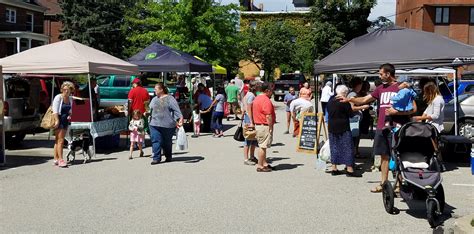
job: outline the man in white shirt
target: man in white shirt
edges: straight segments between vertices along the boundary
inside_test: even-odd
[[[322,88],[321,100],[320,100],[323,111],[323,114],[326,115],[326,110],[327,102],[329,101],[330,97],[334,95],[333,91],[332,90],[332,82],[330,81],[328,81],[323,89]]]
[[[293,100],[290,105],[290,110],[294,125],[294,128],[293,137],[296,137],[299,133],[300,121],[300,117],[302,113],[310,113],[314,112],[314,107],[312,102],[305,97],[300,97],[300,98]]]

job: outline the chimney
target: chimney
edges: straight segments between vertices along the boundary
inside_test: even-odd
[[[258,8],[261,10],[259,11],[264,11],[264,5],[265,4],[261,3],[258,5]]]

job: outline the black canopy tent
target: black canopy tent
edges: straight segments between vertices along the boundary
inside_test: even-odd
[[[422,68],[431,69],[442,67],[452,67],[457,68],[464,65],[474,64],[474,47],[448,38],[437,34],[394,26],[374,31],[354,39],[349,42],[328,56],[314,64],[314,72],[316,78],[319,74],[336,73],[372,72],[377,70],[379,66],[385,63],[391,63],[398,69],[409,70]],[[454,95],[457,103],[457,73],[454,80]],[[457,135],[457,108],[455,108],[455,131]]]
[[[212,65],[200,60],[189,54],[169,47],[161,44],[157,42],[153,42],[153,43],[135,55],[131,57],[128,61],[133,64],[138,65],[140,71],[143,72],[207,72],[212,73]]]

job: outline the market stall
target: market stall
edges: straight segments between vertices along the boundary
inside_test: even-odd
[[[53,85],[54,83],[54,75],[83,75],[87,81],[86,90],[89,97],[76,98],[73,103],[73,113],[71,117],[71,125],[69,129],[72,136],[76,130],[88,130],[93,138],[93,146],[95,154],[95,138],[118,133],[127,130],[128,123],[126,118],[115,118],[111,115],[99,121],[94,117],[92,95],[93,90],[91,80],[91,75],[112,74],[134,75],[138,74],[137,66],[129,63],[100,51],[71,40],[66,40],[55,43],[33,48],[23,52],[1,59],[0,62],[4,69],[4,73],[11,74],[49,74],[53,75]]]
[[[161,72],[165,74],[168,72],[182,72],[189,73],[193,72],[202,73],[212,73],[213,70],[212,65],[200,60],[189,54],[164,45],[157,42],[154,42],[135,55],[127,60],[131,63],[137,65],[140,72],[156,73]],[[179,105],[182,110],[185,119],[189,119],[191,114],[192,96],[193,89],[191,85],[191,90],[187,90],[190,98],[178,98]],[[190,79],[188,79],[186,83],[190,83]],[[186,89],[185,87],[181,87],[182,89]],[[178,91],[180,92],[184,90]]]
[[[352,74],[361,72],[372,73],[378,70],[379,66],[385,63],[392,63],[397,69],[408,71],[418,69],[454,68],[456,74],[459,67],[474,63],[474,47],[448,38],[437,34],[394,26],[374,31],[354,39],[320,61],[314,63],[314,72],[316,77],[320,74]],[[457,108],[455,108],[455,131],[457,135]],[[457,86],[458,74],[454,75],[454,86]],[[457,103],[456,87],[454,95]]]

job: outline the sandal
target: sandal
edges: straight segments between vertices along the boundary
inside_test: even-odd
[[[376,187],[370,190],[372,193],[381,193],[383,190],[382,185],[377,185]]]
[[[267,167],[262,167],[264,168],[257,168],[256,171],[259,172],[271,172],[272,170],[271,169]]]

